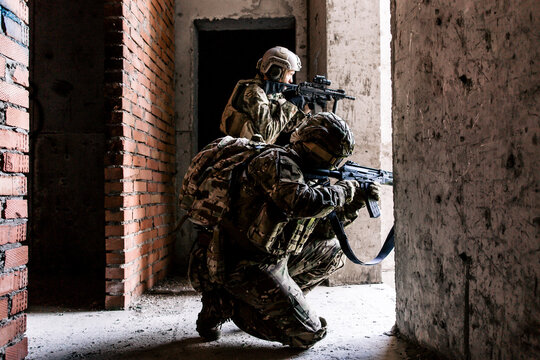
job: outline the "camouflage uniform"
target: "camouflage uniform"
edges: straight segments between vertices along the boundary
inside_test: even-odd
[[[306,115],[293,104],[285,99],[282,93],[266,94],[264,87],[264,80],[259,73],[254,79],[239,81],[232,93],[222,115],[220,128],[223,133],[236,137],[243,137],[248,139],[252,139],[253,135],[257,134],[261,136],[263,141],[270,144],[274,143],[282,131],[289,132],[301,122],[305,119]]]
[[[254,336],[296,347],[308,348],[326,335],[326,321],[315,315],[306,302],[304,294],[345,264],[343,254],[326,221],[321,219],[335,209],[339,210],[340,217],[348,223],[355,218],[362,203],[361,196],[354,196],[355,188],[346,181],[324,187],[306,183],[300,168],[301,160],[291,148],[272,147],[254,158],[242,174],[233,205],[212,235],[209,247],[196,247],[191,255],[190,279],[194,287],[203,293],[203,311],[219,314],[221,322],[231,317],[238,327]]]

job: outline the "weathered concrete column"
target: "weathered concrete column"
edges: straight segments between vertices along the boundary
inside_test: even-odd
[[[352,160],[369,167],[380,168],[382,163],[380,93],[380,23],[379,4],[368,0],[360,1],[348,0],[340,1],[317,0],[310,1],[309,12],[310,44],[309,43],[310,77],[316,74],[326,75],[332,82],[331,88],[342,88],[356,97],[355,101],[343,100],[338,105],[337,114],[346,120],[354,132],[356,143],[356,148]],[[381,219],[370,219],[366,210],[362,210],[360,217],[347,230],[351,246],[359,257],[366,260],[376,254],[380,247],[382,234]],[[373,267],[362,267],[347,261],[345,268],[332,277],[331,284],[381,282],[381,270],[380,265]],[[391,202],[384,201],[383,217],[392,218]],[[392,197],[391,191],[384,193],[387,199]],[[387,150],[386,157],[391,156]]]
[[[538,287],[540,268],[538,259],[539,237],[539,118],[540,110],[538,37],[540,26],[540,3],[534,0],[520,1],[442,1],[405,2],[393,0],[393,58],[394,106],[393,110],[396,235],[397,326],[403,335],[449,355],[453,359],[540,359],[540,307]]]

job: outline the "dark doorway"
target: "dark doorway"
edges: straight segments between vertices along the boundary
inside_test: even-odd
[[[104,92],[104,1],[37,0],[29,2],[31,14],[31,129],[30,138],[31,180],[29,202],[30,207],[29,226],[29,296],[30,305],[68,306],[77,308],[102,307],[104,302],[105,255],[104,232],[104,165],[105,143]]]
[[[295,51],[295,40],[294,19],[269,19],[267,20],[250,20],[234,22],[230,21],[216,22],[196,23],[199,30],[198,75],[198,95],[196,100],[198,131],[198,150],[213,140],[224,135],[218,130],[223,110],[238,80],[253,78],[256,74],[256,63],[269,48],[279,45]],[[235,25],[233,30],[227,28],[230,24]]]

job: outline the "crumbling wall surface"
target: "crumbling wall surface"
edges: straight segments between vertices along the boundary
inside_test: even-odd
[[[28,213],[27,190],[29,167],[29,90],[29,49],[28,32],[29,26],[28,7],[27,2],[0,0],[0,86],[0,355],[2,359],[16,360],[24,358],[28,353],[28,340],[25,334],[26,330],[27,286],[28,273],[27,266],[28,259],[27,232]]]
[[[126,307],[146,289],[165,276],[171,261],[174,223],[174,191],[172,186],[174,169],[174,83],[173,79],[174,63],[174,4],[172,0],[113,0],[105,2],[106,60],[105,70],[108,141],[105,175],[106,241],[106,308]]]
[[[213,21],[225,20],[240,21],[245,21],[245,25],[256,22],[261,19],[289,18],[293,17],[295,21],[296,39],[296,51],[303,64],[307,64],[306,56],[307,50],[307,13],[306,0],[263,0],[259,1],[245,0],[176,0],[175,24],[176,58],[175,73],[176,83],[175,104],[177,109],[175,123],[176,121],[177,166],[176,189],[180,188],[181,181],[197,149],[197,116],[196,112],[198,47],[197,30],[193,21],[203,19]],[[175,245],[176,258],[182,268],[186,268],[190,250],[194,237],[194,230],[186,223],[178,233],[178,240]],[[305,81],[308,67],[304,65],[302,69],[297,75],[297,81]],[[215,59],[217,66],[221,66],[219,59]],[[253,69],[255,76],[255,63]],[[244,45],[249,48],[250,44]]]
[[[520,1],[393,1],[393,129],[395,190],[397,326],[405,336],[459,359],[540,359],[540,307],[538,288],[540,269],[538,258],[539,220],[539,88],[539,60],[540,3],[534,0]]]

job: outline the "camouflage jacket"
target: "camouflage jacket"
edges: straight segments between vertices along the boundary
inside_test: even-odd
[[[235,137],[242,137],[251,139],[254,134],[259,134],[266,143],[273,144],[276,140],[282,131],[291,131],[307,116],[294,105],[287,101],[281,93],[271,94],[267,95],[262,87],[264,81],[259,74],[253,79],[239,81],[230,97],[222,115],[220,127],[221,131],[226,134]]]
[[[298,254],[316,226],[319,219],[324,217],[337,208],[342,208],[351,197],[350,189],[340,184],[324,186],[309,184],[304,179],[298,155],[290,148],[272,147],[254,158],[244,171],[238,183],[239,187],[231,201],[231,209],[225,217],[224,226],[221,230],[231,243],[234,252],[233,257],[244,257],[248,254],[257,254],[263,257],[267,255],[278,256],[289,254]]]

